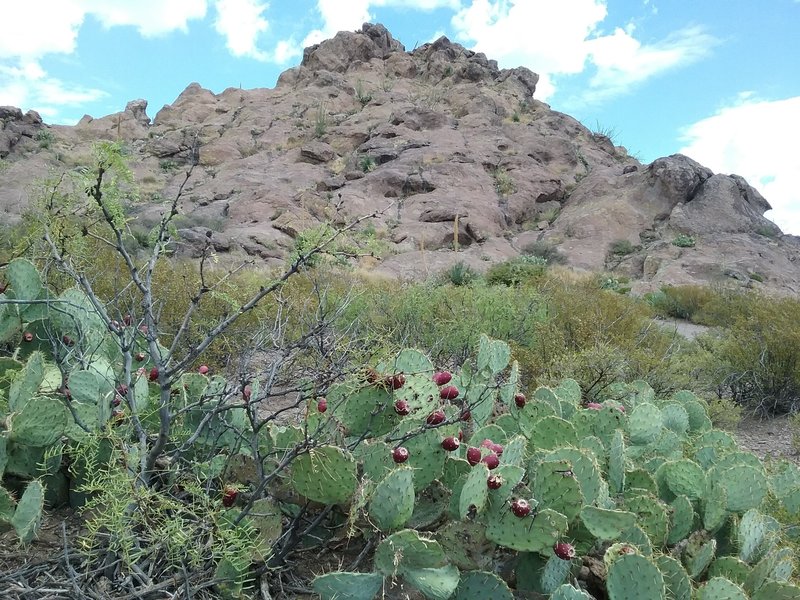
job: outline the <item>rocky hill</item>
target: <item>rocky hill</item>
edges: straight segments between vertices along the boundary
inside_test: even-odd
[[[198,164],[186,188],[179,225],[184,250],[191,254],[210,228],[219,253],[256,255],[267,264],[279,263],[291,251],[297,233],[326,221],[340,222],[373,211],[382,212],[362,233],[381,249],[380,258],[362,261],[362,266],[401,277],[420,278],[462,261],[479,270],[523,252],[559,250],[569,265],[583,270],[610,271],[635,278],[635,291],[646,291],[668,283],[725,282],[785,293],[800,292],[800,238],[786,235],[762,215],[771,207],[741,176],[716,174],[685,156],[673,155],[644,166],[609,139],[534,98],[538,76],[526,68],[499,69],[496,62],[443,38],[409,52],[381,25],[365,24],[359,32],[344,32],[305,51],[301,65],[283,73],[274,89],[228,89],[217,95],[194,83],[150,121],[145,100],[131,101],[123,112],[99,118],[85,116],[75,127],[47,126],[36,113],[0,106],[0,209],[7,224],[21,217],[33,192],[31,182],[51,171],[76,168],[90,161],[91,143],[98,139],[123,141],[141,187],[141,202],[132,208],[131,230],[141,236],[157,221],[192,161]]]

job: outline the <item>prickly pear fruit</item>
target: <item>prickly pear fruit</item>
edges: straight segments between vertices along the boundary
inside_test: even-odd
[[[70,347],[74,345],[74,340],[69,336],[65,334],[62,338],[62,342],[67,346]]]
[[[462,421],[469,421],[471,418],[471,412],[468,410],[466,410],[462,412],[460,417]]]
[[[487,486],[489,489],[496,490],[500,488],[503,484],[503,480],[501,476],[497,475],[490,475],[487,480]]]
[[[394,390],[402,388],[405,383],[405,378],[403,373],[398,373],[385,378],[385,382],[387,386]]]
[[[491,453],[483,457],[481,460],[491,471],[499,466],[499,459],[497,454]]]
[[[564,542],[559,542],[555,544],[553,549],[556,556],[563,560],[570,560],[575,557],[576,553],[574,548],[571,544]]]
[[[235,502],[238,496],[238,490],[234,487],[230,486],[226,486],[223,492],[222,503],[224,507],[228,508],[232,506]]]
[[[250,385],[245,385],[242,391],[243,398],[245,402],[249,402],[249,401],[251,397],[251,389]]]
[[[452,377],[451,373],[447,371],[436,372],[433,376],[433,380],[436,385],[441,386],[445,385],[451,381]]]
[[[132,323],[132,317],[130,314],[126,314],[123,318],[123,322],[125,326],[130,326]]]
[[[140,352],[135,355],[135,359],[137,362],[141,362],[145,361],[146,357],[145,353],[141,352]]]
[[[515,499],[511,505],[511,509],[516,517],[523,518],[529,515],[531,511],[530,505],[526,500],[522,499]]]
[[[23,335],[23,340],[26,342],[32,342],[34,338],[34,336],[32,332],[26,331]]]
[[[149,375],[149,381],[155,381],[157,380],[159,375],[159,371],[157,367],[154,367],[150,370]]]
[[[392,453],[392,457],[394,462],[399,464],[403,463],[407,461],[409,457],[409,452],[407,448],[400,446],[394,449]]]
[[[444,411],[440,409],[437,409],[429,415],[426,420],[426,423],[430,425],[437,425],[443,422],[446,418]]]
[[[481,458],[481,452],[479,448],[473,447],[469,447],[466,452],[466,458],[468,462],[471,466],[475,466],[480,462]]]
[[[441,444],[442,448],[447,451],[454,451],[458,449],[460,445],[460,440],[456,437],[450,436],[443,439]]]
[[[394,405],[395,412],[399,415],[404,416],[409,414],[410,410],[409,406],[407,401],[403,400],[397,400]]]
[[[328,407],[327,400],[327,399],[323,397],[318,400],[317,405],[317,409],[319,413],[324,413],[326,412]]]
[[[586,404],[586,408],[592,410],[600,410],[602,409],[602,405],[598,403],[594,402],[590,402]]]
[[[368,366],[364,371],[364,378],[367,383],[372,384],[376,384],[381,378],[379,373],[374,369]]]
[[[198,369],[198,373],[202,375],[204,375],[208,374],[209,370],[209,367],[206,365],[201,365]]]
[[[516,405],[519,409],[524,407],[526,403],[526,399],[525,395],[521,393],[517,393],[514,397],[514,401]]]
[[[119,395],[123,397],[127,395],[128,391],[128,386],[125,384],[120,384],[117,388],[116,390]]]
[[[447,400],[453,400],[459,396],[459,391],[457,387],[453,386],[445,386],[440,391],[440,398]]]

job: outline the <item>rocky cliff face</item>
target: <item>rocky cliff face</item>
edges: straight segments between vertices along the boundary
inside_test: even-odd
[[[382,212],[369,226],[369,234],[384,241],[385,255],[366,266],[402,277],[423,277],[461,260],[478,269],[519,254],[536,242],[559,248],[573,268],[611,271],[636,278],[635,290],[646,291],[666,283],[729,282],[787,293],[800,291],[800,243],[763,217],[770,204],[740,177],[715,174],[685,156],[674,155],[644,166],[611,141],[534,98],[538,76],[526,68],[499,69],[495,62],[442,38],[408,52],[380,25],[365,24],[359,32],[344,32],[305,51],[301,65],[282,73],[275,89],[227,89],[218,96],[194,83],[150,122],[143,99],[130,102],[123,112],[96,119],[86,116],[74,127],[46,126],[35,113],[0,107],[0,207],[9,223],[21,217],[31,193],[31,181],[53,169],[69,169],[88,162],[94,139],[121,140],[130,151],[132,166],[141,185],[143,202],[132,208],[132,228],[144,230],[156,222],[191,161],[199,163],[185,191],[179,233],[189,254],[211,228],[218,251],[256,256],[269,265],[284,260],[298,232],[326,221],[339,222],[374,211]],[[673,244],[680,235],[694,240],[693,248]]]

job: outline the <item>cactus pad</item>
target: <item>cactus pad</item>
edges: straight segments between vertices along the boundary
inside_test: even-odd
[[[334,572],[316,577],[312,583],[312,587],[322,600],[373,600],[383,586],[383,577],[377,573]]]
[[[311,449],[307,454],[300,455],[292,464],[291,475],[291,484],[297,492],[311,500],[331,504],[346,502],[353,494],[357,486],[356,469],[356,464],[351,455],[335,446],[321,446]]]
[[[459,515],[461,519],[465,519],[469,515],[482,512],[488,499],[489,493],[489,489],[487,486],[487,479],[489,475],[489,469],[484,463],[478,463],[467,476],[460,493],[459,508]]]
[[[72,419],[67,409],[61,401],[45,397],[36,397],[26,402],[20,412],[13,415],[11,421],[11,435],[10,439],[17,443],[29,446],[44,447],[52,445],[63,436],[69,423]]]
[[[556,589],[550,597],[550,600],[591,600],[591,596],[584,592],[568,584],[564,584]]]
[[[620,557],[612,563],[608,571],[607,586],[609,600],[666,600],[666,595],[664,579],[657,566],[644,557],[633,554],[628,554]]]
[[[29,483],[18,503],[11,522],[20,540],[23,544],[27,544],[31,542],[38,532],[41,521],[42,515],[44,496],[44,490],[40,481],[34,480]]]
[[[653,404],[647,403],[643,403],[636,406],[628,417],[627,428],[630,439],[632,443],[642,445],[654,442],[661,433],[662,425],[662,417],[661,410]]]
[[[378,483],[371,497],[369,507],[369,516],[372,522],[382,531],[391,531],[404,525],[414,512],[415,496],[413,482],[413,470],[409,467],[399,467],[388,473],[385,478]]]
[[[453,600],[485,600],[490,598],[493,600],[513,600],[513,596],[505,582],[496,575],[492,573],[483,571],[474,571],[462,574]]]
[[[667,544],[673,545],[685,538],[692,532],[694,524],[695,516],[693,505],[686,495],[677,497],[671,504],[671,510],[669,511],[670,523],[670,527],[667,539]]]
[[[691,582],[683,566],[675,559],[665,555],[660,555],[653,560],[661,572],[664,578],[666,595],[666,600],[691,600],[692,592]]]
[[[488,521],[486,529],[487,538],[504,547],[519,551],[538,552],[549,552],[552,547],[564,534],[567,530],[568,524],[567,518],[562,514],[550,509],[541,510],[533,516],[529,516],[522,519],[516,517],[510,509],[505,510],[499,509]]]
[[[609,510],[586,505],[581,511],[581,520],[591,534],[598,539],[603,540],[613,540],[619,537],[624,530],[628,529],[636,524],[636,516],[633,512],[614,510]]]
[[[708,580],[703,586],[699,588],[696,596],[698,600],[749,600],[743,589],[734,583],[722,577],[715,577]]]

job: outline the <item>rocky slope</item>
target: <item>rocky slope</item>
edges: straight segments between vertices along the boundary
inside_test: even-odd
[[[480,270],[529,249],[535,243],[557,247],[575,269],[611,271],[637,279],[634,290],[645,291],[667,283],[724,282],[788,293],[800,291],[800,238],[785,235],[763,215],[770,204],[739,176],[715,174],[685,156],[673,155],[644,166],[610,140],[534,98],[538,76],[526,68],[499,69],[495,62],[442,38],[408,52],[382,26],[365,24],[359,32],[344,32],[305,51],[301,65],[282,73],[275,89],[228,89],[217,95],[194,83],[150,121],[145,100],[131,101],[123,112],[99,118],[85,117],[74,127],[44,125],[36,113],[0,107],[0,207],[8,224],[21,217],[33,192],[31,182],[49,171],[87,165],[94,139],[121,140],[129,150],[144,200],[132,208],[132,231],[144,233],[158,218],[192,160],[198,164],[184,194],[179,226],[185,252],[192,253],[210,227],[218,252],[256,256],[269,265],[284,260],[299,232],[325,221],[339,222],[373,211],[382,212],[363,232],[362,240],[381,250],[381,258],[362,261],[362,266],[403,277],[423,277],[461,260]],[[672,243],[680,235],[693,237],[694,247],[679,247]]]

